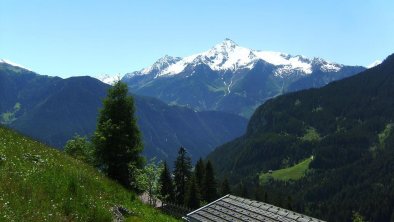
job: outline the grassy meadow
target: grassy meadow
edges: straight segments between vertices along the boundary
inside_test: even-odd
[[[94,168],[70,157],[59,151],[38,142],[32,140],[8,129],[0,128],[0,221],[112,221],[112,215],[111,208],[116,205],[121,205],[131,210],[134,214],[127,220],[132,221],[176,221],[175,219],[141,203],[133,192],[129,191],[100,173]]]

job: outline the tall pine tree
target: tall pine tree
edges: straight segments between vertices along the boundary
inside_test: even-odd
[[[206,164],[204,181],[203,186],[204,190],[203,191],[203,196],[205,201],[210,202],[216,199],[217,197],[217,185],[215,179],[213,167],[210,161],[208,160]]]
[[[223,183],[222,181],[220,192],[221,196],[224,196],[228,194],[231,194],[231,191],[229,183],[227,178],[224,178]]]
[[[192,209],[196,209],[200,207],[200,197],[198,189],[196,180],[195,175],[192,175],[188,183],[188,188],[186,196],[185,205],[190,208]]]
[[[191,171],[192,167],[191,163],[191,159],[187,154],[185,148],[181,147],[180,148],[178,152],[178,156],[175,162],[174,176],[175,188],[175,199],[176,203],[181,204],[185,204],[185,194],[187,189],[187,185],[189,180],[191,176]]]
[[[164,162],[164,166],[160,176],[160,180],[161,188],[160,193],[163,199],[163,200],[172,202],[175,198],[173,181],[169,170],[166,162]]]
[[[244,181],[241,181],[238,186],[237,191],[238,195],[242,197],[247,198],[249,197],[248,191],[246,187],[243,182]]]
[[[99,164],[100,168],[106,172],[108,176],[118,181],[124,186],[129,187],[135,182],[135,176],[130,172],[130,168],[139,169],[143,167],[143,159],[140,155],[143,148],[139,129],[138,129],[134,115],[135,111],[133,99],[128,93],[127,85],[118,81],[109,89],[107,97],[103,100],[103,107],[99,113],[97,128],[93,137],[93,142],[95,146],[95,154]]]
[[[201,157],[197,162],[195,166],[194,173],[196,178],[196,182],[198,186],[199,191],[202,192],[204,190],[203,185],[204,178],[205,176],[205,166],[203,161]]]

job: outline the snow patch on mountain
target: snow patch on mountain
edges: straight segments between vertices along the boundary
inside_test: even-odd
[[[134,76],[146,75],[151,74],[158,74],[163,70],[172,65],[173,65],[182,60],[182,58],[178,57],[174,57],[166,55],[165,56],[157,60],[154,64],[143,69],[139,71],[136,71],[131,73],[127,73],[125,76],[126,78],[130,78]]]
[[[165,56],[161,58],[157,61],[151,66],[146,68],[141,71],[142,74],[148,74],[153,71],[155,70],[159,71],[172,65],[181,60],[183,58],[178,57],[174,57],[166,55]]]
[[[13,66],[25,69],[29,71],[33,71],[32,70],[21,65],[13,62],[9,60],[5,59],[0,59],[0,63],[3,63]]]
[[[368,70],[370,68],[372,68],[376,66],[381,64],[383,62],[381,60],[377,60],[367,66]]]
[[[282,53],[278,52],[260,51],[254,51],[255,54],[261,59],[276,66],[281,66],[276,70],[275,74],[279,76],[281,76],[290,72],[293,70],[296,70],[302,72],[306,74],[311,74],[312,72],[312,67],[311,65],[310,60],[298,55],[293,57],[287,54]]]
[[[325,72],[338,72],[342,67],[342,65],[334,64],[325,64],[321,66],[321,70]]]
[[[171,75],[178,74],[184,70],[188,64],[192,64],[198,55],[193,55],[184,58],[177,62],[168,66],[164,69],[157,73],[157,76],[166,75]]]
[[[104,75],[100,75],[95,78],[99,80],[102,82],[110,85],[115,85],[113,84],[121,79],[120,75],[114,75],[102,74]]]
[[[320,67],[320,70],[324,72],[339,72],[343,66],[343,65],[335,63],[330,62],[322,59],[320,58],[315,58],[311,61],[313,65]]]

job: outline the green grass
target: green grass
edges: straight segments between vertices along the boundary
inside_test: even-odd
[[[303,177],[308,169],[309,169],[309,165],[313,158],[314,157],[311,157],[291,167],[277,170],[272,172],[271,174],[269,173],[261,173],[259,177],[261,185],[267,182],[270,178],[277,180],[284,180],[282,181],[291,180],[297,180]]]
[[[134,212],[132,221],[176,221],[175,219],[141,203],[134,194],[98,172],[95,168],[91,167],[60,152],[9,130],[0,127],[0,221],[112,221],[112,215],[109,209],[115,205],[122,205]]]
[[[304,141],[319,141],[321,139],[319,134],[313,127],[309,127],[306,131],[305,135],[301,138]]]

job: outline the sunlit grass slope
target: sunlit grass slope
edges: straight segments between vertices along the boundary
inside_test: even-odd
[[[309,169],[309,165],[311,162],[313,158],[311,157],[291,167],[286,168],[277,170],[276,171],[272,171],[272,173],[264,173],[260,174],[260,183],[264,183],[268,181],[271,177],[272,178],[276,180],[296,180],[302,178],[305,174],[308,169]]]
[[[102,175],[95,169],[60,152],[9,130],[0,127],[0,221],[112,221],[111,207],[115,205],[121,205],[131,210],[135,214],[131,217],[136,221],[175,221],[175,219],[162,214],[158,211],[143,204],[136,198],[134,194]]]

